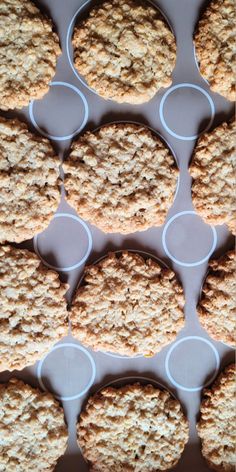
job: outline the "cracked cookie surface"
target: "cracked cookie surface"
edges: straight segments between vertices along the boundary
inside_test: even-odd
[[[11,120],[0,117],[0,177],[1,181],[0,196],[0,242],[20,242],[24,240],[32,238],[35,234],[44,230],[48,225],[60,202],[59,175],[59,161],[49,141],[46,139],[35,135],[30,132],[25,124],[15,120]]]
[[[89,461],[91,472],[105,472],[113,470],[120,472],[152,472],[168,470],[178,463],[188,439],[188,423],[182,411],[180,403],[171,396],[169,392],[160,390],[152,385],[143,386],[137,383],[118,388],[107,387],[90,397],[86,406],[80,417],[78,427],[78,440],[85,458]]]
[[[217,260],[211,260],[209,263],[209,272],[203,285],[202,294],[198,307],[198,313],[200,322],[204,328],[208,331],[209,335],[218,341],[221,341],[234,347],[235,345],[235,320],[236,312],[235,305],[236,289],[235,270],[236,266],[235,261],[235,251],[229,251],[228,253]]]
[[[1,109],[5,110],[27,106],[31,100],[41,98],[49,89],[49,84],[55,73],[57,57],[60,53],[59,40],[56,34],[52,29],[52,21],[39,11],[34,3],[28,0],[1,0],[0,7],[0,103]]]
[[[190,173],[193,178],[192,191],[192,197],[194,206],[196,210],[205,221],[206,223],[215,225],[222,224],[227,224],[231,233],[236,234],[235,216],[236,210],[235,185],[235,125],[233,121],[229,123],[224,123],[216,128],[212,131],[201,136],[194,151],[192,163],[190,169]]]
[[[184,300],[183,291],[173,272],[169,269],[161,267],[151,259],[144,260],[140,255],[130,252],[122,252],[122,254],[111,253],[95,265],[88,266],[85,270],[84,284],[79,287],[73,301],[70,316],[72,324],[72,334],[76,337],[85,345],[97,350],[113,352],[122,355],[134,356],[138,354],[153,355],[161,350],[163,346],[173,341],[184,325],[184,317],[183,310]]]
[[[0,296],[1,300],[0,323],[0,370],[22,369],[28,365],[32,364],[42,357],[60,338],[68,334],[66,303],[64,296],[68,287],[60,282],[58,274],[46,268],[40,261],[36,255],[26,250],[16,249],[10,246],[0,246]]]
[[[137,231],[141,231],[153,226],[161,225],[165,222],[166,215],[174,199],[177,182],[178,171],[173,157],[166,145],[146,127],[127,123],[106,125],[94,132],[87,132],[72,144],[72,148],[69,158],[63,165],[65,176],[65,188],[68,193],[67,200],[76,210],[82,218],[97,226],[105,232],[119,232],[125,234]]]
[[[236,420],[235,407],[236,384],[235,379],[235,365],[231,363],[217,379],[211,388],[205,389],[200,411],[201,415],[197,427],[198,433],[202,443],[202,453],[211,468],[219,472],[234,472],[236,464],[235,441],[235,424]]]
[[[200,72],[208,81],[213,91],[223,95],[226,98],[232,101],[235,100],[235,36],[235,11],[234,0],[213,0],[208,5],[199,22],[195,36],[196,54],[200,64]]]
[[[12,379],[6,384],[0,384],[0,400],[1,404],[0,415],[0,457],[1,455],[0,468],[0,472],[26,472],[31,470],[37,472],[53,472],[58,459],[65,452],[68,435],[64,419],[63,409],[50,393],[45,393],[17,379]]]
[[[126,102],[136,104],[145,102],[151,99],[160,88],[169,86],[172,80],[171,76],[175,64],[176,48],[174,36],[159,10],[147,2],[140,0],[114,0],[101,2],[91,10],[87,18],[75,26],[73,37],[74,55],[74,63],[77,70],[86,80],[89,86],[105,99],[112,99],[118,102]]]

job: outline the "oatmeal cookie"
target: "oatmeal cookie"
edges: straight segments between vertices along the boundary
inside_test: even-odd
[[[139,104],[150,100],[160,88],[169,86],[172,81],[171,77],[176,57],[176,48],[174,36],[160,11],[147,2],[140,0],[107,0],[101,2],[92,9],[88,17],[76,25],[73,36],[74,56],[75,67],[86,80],[89,86],[105,99],[112,99],[120,103],[124,102]]]
[[[233,234],[236,234],[235,219],[236,204],[235,191],[235,129],[234,122],[224,123],[212,131],[200,137],[193,155],[193,161],[190,170],[191,175],[193,178],[192,193],[193,203],[197,211],[206,223],[216,225],[226,223]]]
[[[0,384],[0,401],[1,405],[0,414],[0,472],[25,472],[29,471],[40,472],[53,472],[58,459],[65,451],[67,442],[68,435],[64,420],[63,409],[50,393],[44,393],[37,389],[32,387],[17,379],[12,379],[6,384]]]
[[[55,73],[56,64],[57,58],[60,53],[59,40],[53,29],[51,20],[41,13],[34,3],[28,0],[1,0],[0,5],[0,108],[4,110],[27,106],[32,99],[40,99],[49,89],[49,84]]]
[[[60,201],[59,176],[59,161],[50,143],[47,139],[37,136],[28,131],[27,125],[16,120],[11,120],[0,117],[0,178],[1,182],[0,193],[0,242],[10,241],[11,242],[20,242],[24,240],[32,238],[35,234],[44,230],[47,226],[57,208]]]
[[[198,308],[199,319],[202,325],[214,339],[221,341],[234,347],[235,345],[235,318],[236,314],[235,303],[236,291],[235,268],[235,254],[233,250],[217,260],[213,260],[209,262],[209,272],[203,286],[201,299]]]
[[[88,266],[85,270],[84,283],[79,287],[72,304],[71,312],[72,334],[80,340],[84,345],[89,346],[96,350],[107,351],[130,356],[140,354],[153,355],[162,349],[162,347],[174,340],[177,334],[184,325],[183,307],[184,303],[183,291],[174,274],[170,269],[162,268],[151,259],[144,260],[139,254],[124,251],[120,254],[111,253],[95,265]]]
[[[177,182],[178,171],[173,157],[169,150],[157,136],[147,128],[143,126],[125,123],[107,125],[94,132],[87,132],[72,144],[72,151],[67,161],[63,166],[65,173],[65,187],[68,193],[67,200],[77,211],[81,217],[98,227],[105,232],[119,232],[125,234],[145,230],[151,227],[163,224],[167,213],[174,199]]]
[[[233,101],[235,100],[235,20],[235,7],[234,0],[211,0],[198,24],[195,36],[196,54],[199,61],[201,75],[207,79],[213,91],[223,95],[227,99]]]
[[[107,387],[90,397],[86,406],[80,417],[78,427],[78,439],[84,455],[91,465],[90,472],[104,472],[116,470],[118,472],[153,472],[167,470],[175,466],[181,456],[188,439],[188,423],[182,411],[180,403],[172,397],[167,391],[163,391],[151,385],[144,386],[138,383],[119,388]]]
[[[213,469],[220,472],[234,472],[236,464],[235,439],[236,441],[235,428],[236,417],[235,410],[235,396],[236,392],[235,373],[235,367],[233,364],[228,366],[222,374],[218,378],[210,389],[205,389],[200,411],[201,415],[197,427],[198,433],[202,443],[202,452],[209,466]]]
[[[44,267],[36,255],[26,250],[22,250],[9,246],[0,246],[0,297],[1,301],[0,320],[0,370],[22,369],[27,365],[32,364],[41,357],[62,337],[68,334],[66,303],[64,297],[67,286],[60,283],[58,274]]]

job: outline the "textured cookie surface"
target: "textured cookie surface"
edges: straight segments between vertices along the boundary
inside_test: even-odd
[[[230,364],[218,378],[211,389],[205,389],[201,408],[201,415],[200,420],[197,426],[198,433],[202,442],[202,452],[210,467],[219,472],[235,472],[236,458],[235,443],[236,439],[235,428],[236,417],[235,408],[236,382],[235,384],[235,366]]]
[[[57,57],[60,53],[59,42],[57,35],[52,31],[52,23],[47,17],[40,13],[39,9],[30,0],[1,0],[0,7],[0,108],[5,110],[27,106],[31,100],[40,98],[48,91],[50,82],[55,73],[56,63]]]
[[[213,91],[221,94],[231,101],[235,100],[235,48],[235,9],[234,0],[214,0],[209,3],[207,8],[199,22],[195,37],[196,52],[200,65],[200,71],[204,77],[208,80]]]
[[[158,390],[151,385],[143,386],[138,383],[119,388],[107,387],[89,399],[84,411],[81,415],[78,427],[78,439],[84,455],[91,465],[90,472],[104,472],[116,470],[118,472],[155,472],[170,469],[178,462],[188,440],[188,425],[178,401],[171,397],[170,392]]]
[[[21,369],[28,365],[32,364],[41,357],[63,336],[67,335],[66,310],[66,302],[64,298],[66,287],[60,283],[58,275],[54,272],[45,268],[36,256],[28,251],[16,249],[9,246],[1,247],[0,248],[0,296],[1,300],[0,321],[0,370],[17,368]]]
[[[59,161],[50,143],[47,139],[36,136],[29,132],[26,125],[16,120],[6,120],[0,116],[0,177],[1,181],[0,194],[0,242],[10,241],[11,242],[18,242],[32,238],[35,234],[44,230],[47,226],[58,206],[60,200],[59,181]]]
[[[144,230],[152,226],[163,224],[167,213],[173,201],[177,182],[178,173],[173,157],[168,149],[157,136],[148,129],[142,126],[122,123],[104,126],[95,132],[87,132],[72,145],[72,151],[68,160],[64,165],[65,175],[65,187],[68,193],[68,201],[78,212],[80,216],[94,224],[106,232],[130,233],[139,230]]]
[[[58,459],[65,452],[68,434],[64,421],[63,409],[51,394],[43,392],[26,384],[19,380],[13,379],[7,384],[0,384],[0,400],[1,404],[0,415],[0,472],[25,472],[29,471],[42,472],[53,472]]]
[[[112,99],[118,102],[126,102],[137,104],[150,100],[161,87],[168,87],[171,83],[171,76],[175,62],[176,52],[175,39],[161,13],[147,2],[140,0],[111,0],[100,3],[92,9],[87,19],[78,24],[75,28],[73,38],[75,68],[84,76],[89,86],[96,90],[96,92],[106,99]]]
[[[235,186],[235,131],[234,122],[228,123],[224,123],[210,133],[203,135],[199,140],[193,155],[193,161],[190,170],[191,175],[193,178],[192,193],[193,203],[197,211],[205,221],[206,223],[215,225],[226,223],[231,231],[235,234],[235,213],[236,209]]]
[[[183,291],[176,279],[174,274],[170,269],[162,268],[151,259],[145,260],[137,254],[124,252],[120,255],[112,253],[95,265],[86,268],[84,280],[85,284],[79,288],[72,305],[71,317],[72,325],[72,333],[84,344],[90,346],[96,350],[108,351],[128,355],[142,354],[152,355],[161,350],[162,347],[173,340],[184,324],[184,317],[182,308],[184,303]]]
[[[235,327],[236,311],[235,307],[236,287],[235,271],[236,267],[235,260],[235,254],[233,250],[217,260],[213,260],[209,262],[210,269],[203,287],[202,293],[202,297],[199,303],[198,310],[199,318],[202,325],[214,339],[221,341],[235,347]]]

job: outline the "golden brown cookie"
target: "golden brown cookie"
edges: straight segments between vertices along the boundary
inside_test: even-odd
[[[107,387],[90,397],[86,406],[80,417],[78,427],[78,440],[85,458],[89,461],[91,472],[105,472],[109,471],[126,472],[141,472],[145,471],[152,472],[168,470],[178,463],[188,439],[188,423],[182,411],[180,403],[171,396],[169,392],[160,390],[151,385],[144,386],[137,383],[119,388]]]
[[[236,439],[235,430],[236,417],[235,408],[236,385],[235,380],[235,366],[233,364],[228,366],[225,370],[217,379],[210,389],[205,389],[200,411],[201,415],[197,427],[198,433],[202,443],[202,453],[210,467],[215,470],[221,472],[234,472],[236,464],[235,439]]]
[[[157,136],[147,128],[143,126],[125,123],[107,125],[94,132],[87,132],[72,144],[72,151],[67,161],[63,166],[65,173],[65,187],[68,193],[67,200],[77,211],[81,217],[98,227],[105,232],[119,232],[124,234],[147,229],[151,227],[163,224],[167,213],[174,199],[178,173],[174,159],[169,150]]]
[[[175,38],[161,13],[148,2],[140,0],[108,0],[101,2],[92,9],[86,19],[76,24],[73,37],[74,55],[75,66],[79,73],[84,76],[89,86],[106,99],[112,99],[118,102],[125,102],[137,104],[150,100],[160,88],[169,86],[172,80],[171,76],[175,64],[176,52]]]
[[[214,339],[221,341],[235,347],[235,321],[236,317],[235,300],[236,293],[235,264],[235,255],[234,251],[230,251],[218,260],[211,260],[209,263],[209,274],[208,272],[202,291],[202,295],[198,307],[198,311],[199,319],[202,325]]]
[[[184,324],[183,306],[184,302],[183,291],[174,274],[170,269],[162,268],[157,263],[150,259],[145,260],[138,254],[126,251],[119,254],[111,253],[95,265],[89,266],[85,269],[84,284],[79,287],[74,299],[71,310],[72,334],[85,345],[91,347],[95,350],[108,351],[124,355],[132,356],[137,354],[152,355],[160,351],[162,347],[174,340],[177,334],[182,328]]]
[[[6,370],[21,369],[39,359],[62,337],[68,334],[66,303],[64,296],[68,286],[61,284],[57,274],[42,265],[36,255],[26,250],[16,249],[10,246],[0,246],[0,297],[1,301],[0,320],[0,370]]]
[[[30,471],[39,472],[53,472],[58,459],[65,452],[68,435],[64,420],[63,409],[50,393],[44,393],[37,389],[32,387],[17,379],[12,379],[6,384],[0,384],[0,401],[1,405],[0,412],[0,468],[1,472],[26,472]]]
[[[16,120],[11,120],[0,117],[0,178],[1,182],[0,191],[0,242],[10,241],[11,242],[20,242],[24,240],[32,238],[35,234],[44,230],[47,226],[58,206],[60,200],[59,177],[59,161],[50,143],[47,139],[37,136],[28,131],[27,125]]]
[[[216,225],[226,223],[231,231],[236,235],[235,218],[236,205],[235,190],[235,131],[234,122],[224,123],[212,131],[200,137],[194,152],[192,164],[190,168],[190,173],[193,178],[192,193],[193,204],[196,210],[205,221],[206,223]]]
[[[1,66],[0,81],[0,108],[4,110],[27,106],[32,99],[39,99],[49,90],[49,84],[55,73],[56,64],[57,58],[60,53],[59,41],[57,36],[53,29],[52,22],[43,14],[39,10],[34,3],[28,0],[1,0],[0,5],[0,62]]]
[[[232,101],[235,100],[235,14],[235,7],[234,0],[212,0],[209,3],[202,17],[199,22],[195,36],[196,54],[200,64],[200,72],[208,81],[213,91],[223,95],[226,98]]]

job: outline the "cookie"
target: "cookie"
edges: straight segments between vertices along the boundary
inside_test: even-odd
[[[31,100],[41,98],[49,89],[49,84],[55,73],[56,64],[57,58],[60,53],[59,40],[53,29],[51,20],[41,13],[34,3],[28,0],[2,0],[0,4],[0,62],[1,66],[0,83],[0,108],[5,110],[27,106]]]
[[[97,350],[113,352],[118,354],[131,356],[139,354],[148,355],[153,355],[160,351],[162,347],[174,340],[177,334],[184,325],[183,307],[184,303],[183,291],[174,274],[170,269],[162,268],[151,259],[144,260],[140,255],[125,251],[120,254],[111,253],[95,265],[88,266],[85,270],[84,283],[79,287],[72,304],[70,317],[72,324],[72,334],[76,337],[85,345]]]
[[[12,379],[6,384],[0,384],[0,401],[1,405],[0,414],[0,472],[25,472],[29,471],[40,472],[53,472],[58,459],[65,451],[66,447],[68,434],[64,421],[63,409],[50,393],[44,393],[37,389],[32,387],[17,379]]]
[[[174,36],[159,10],[154,7],[148,2],[140,0],[109,0],[98,3],[90,12],[88,17],[75,26],[73,37],[74,55],[74,63],[77,70],[85,79],[88,85],[104,98],[114,100],[121,103],[126,102],[134,104],[139,104],[150,100],[160,88],[170,86],[172,81],[171,77],[176,58],[176,48]]]
[[[163,224],[167,213],[174,199],[178,173],[174,159],[169,150],[157,136],[144,126],[125,123],[107,125],[94,132],[87,132],[72,144],[72,151],[67,161],[63,166],[65,174],[65,187],[68,193],[67,200],[78,212],[81,217],[98,227],[105,232],[119,232],[124,234],[148,229],[150,227]]]
[[[218,260],[211,260],[209,263],[209,271],[202,289],[202,295],[198,307],[198,312],[200,323],[208,332],[211,337],[219,341],[221,341],[234,347],[235,345],[235,317],[236,313],[235,306],[236,284],[235,275],[235,256],[234,251],[230,251]]]
[[[196,210],[206,223],[215,225],[227,223],[230,231],[236,234],[235,219],[236,204],[235,193],[235,165],[234,161],[235,145],[235,133],[234,122],[229,123],[224,123],[209,133],[202,135],[199,139],[193,155],[193,161],[190,170],[191,176],[193,177],[192,194],[193,203]]]
[[[236,391],[235,386],[235,367],[233,364],[228,366],[222,374],[218,378],[210,389],[205,389],[200,411],[201,415],[197,427],[198,433],[202,443],[202,453],[210,467],[215,470],[221,472],[234,472],[236,464],[235,439],[235,424],[236,420],[235,405],[235,395]]]
[[[234,0],[212,0],[208,5],[202,17],[199,22],[195,35],[196,56],[199,61],[200,72],[209,83],[213,91],[219,93],[229,100],[235,101],[235,69],[234,65],[235,47],[235,19]]]
[[[137,383],[119,388],[107,387],[90,397],[86,406],[80,417],[78,427],[78,440],[84,456],[89,462],[91,472],[105,472],[109,471],[126,472],[153,472],[170,469],[179,461],[188,439],[188,423],[182,411],[180,403],[171,396],[168,391],[163,391],[151,385],[144,386]]]
[[[50,143],[47,139],[37,136],[28,131],[27,125],[16,120],[10,120],[0,117],[0,178],[1,182],[0,193],[0,242],[10,241],[11,242],[20,242],[24,240],[32,238],[35,234],[44,230],[49,223],[60,202],[59,175],[59,161]]]
[[[0,246],[0,297],[1,301],[0,322],[0,370],[21,369],[39,359],[62,337],[68,334],[66,303],[64,297],[67,286],[60,283],[58,274],[44,267],[35,254],[25,250],[16,249],[10,246]]]

